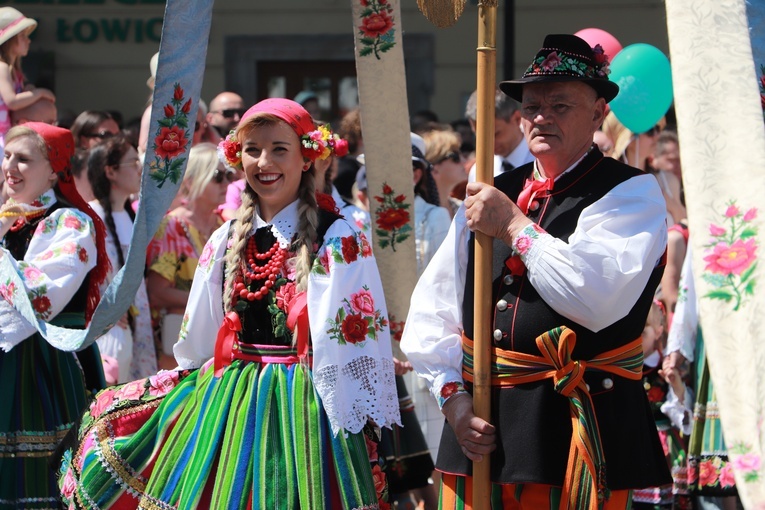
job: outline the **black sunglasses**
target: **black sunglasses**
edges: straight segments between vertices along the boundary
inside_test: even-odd
[[[99,133],[87,134],[81,135],[87,138],[98,138],[102,140],[110,138],[116,135],[110,132],[101,132]]]
[[[223,171],[216,169],[212,179],[215,183],[219,184],[223,182],[224,178],[226,179],[229,184],[237,180],[237,176],[235,171],[231,170],[227,170]]]
[[[455,163],[460,163],[461,161],[461,155],[458,153],[453,151],[448,153],[437,161],[436,164],[439,164],[445,161],[450,160],[454,162]]]
[[[234,118],[237,114],[241,118],[247,110],[243,108],[235,108],[233,109],[227,109],[211,112],[213,113],[217,113],[221,114],[224,118],[229,118],[227,119]]]

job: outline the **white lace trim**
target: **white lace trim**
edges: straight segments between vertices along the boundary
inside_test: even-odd
[[[377,359],[367,356],[361,356],[352,360],[343,367],[336,365],[325,365],[314,372],[314,383],[329,418],[333,433],[337,434],[340,428],[352,433],[358,433],[370,419],[379,427],[386,426],[390,428],[393,424],[401,425],[392,358]]]

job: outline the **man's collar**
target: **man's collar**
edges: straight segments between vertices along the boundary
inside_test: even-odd
[[[560,174],[553,179],[556,181],[563,176],[578,166],[587,156],[591,154],[595,145],[593,144],[585,153],[570,166]],[[533,173],[534,179],[539,180],[543,180],[546,178],[541,175],[541,173],[538,168],[538,162],[535,158],[534,163],[534,168]]]

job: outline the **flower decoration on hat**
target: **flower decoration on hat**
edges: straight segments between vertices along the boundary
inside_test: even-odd
[[[609,56],[605,52],[603,48],[600,44],[596,44],[592,49],[593,51],[595,63],[595,70],[597,75],[605,78],[611,73],[610,66]]]
[[[231,130],[229,134],[222,140],[218,143],[217,150],[218,158],[226,167],[234,169],[242,169],[242,146],[235,135],[235,130]]]
[[[348,153],[348,142],[332,132],[330,126],[320,126],[315,130],[307,133],[301,137],[301,146],[302,154],[308,161],[324,160],[333,155],[341,157]]]

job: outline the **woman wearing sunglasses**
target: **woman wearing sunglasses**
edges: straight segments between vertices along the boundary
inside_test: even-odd
[[[147,250],[147,284],[155,327],[159,328],[162,348],[159,357],[160,368],[172,368],[176,366],[172,348],[178,338],[183,314],[200,254],[210,235],[223,223],[217,211],[219,205],[224,202],[227,186],[235,177],[233,172],[228,172],[218,159],[216,146],[206,143],[192,147],[187,167],[179,193],[184,197],[182,204],[168,213],[162,221]]]
[[[432,163],[431,174],[437,186],[440,205],[449,211],[451,218],[453,218],[462,201],[453,197],[453,191],[458,186],[462,187],[460,195],[464,197],[464,189],[467,183],[468,175],[460,150],[461,138],[456,132],[449,130],[432,130],[423,135],[426,147],[425,158]]]
[[[118,135],[107,139],[90,149],[87,162],[87,176],[95,197],[89,204],[104,222],[107,228],[106,249],[112,268],[104,284],[110,282],[116,272],[124,265],[130,243],[135,215],[131,203],[131,196],[137,195],[140,188],[142,167],[136,149],[124,136]],[[104,369],[108,384],[113,384],[125,382],[154,374],[157,370],[156,351],[154,346],[147,291],[143,281],[138,289],[133,304],[123,318],[110,330],[97,341],[104,363]]]

